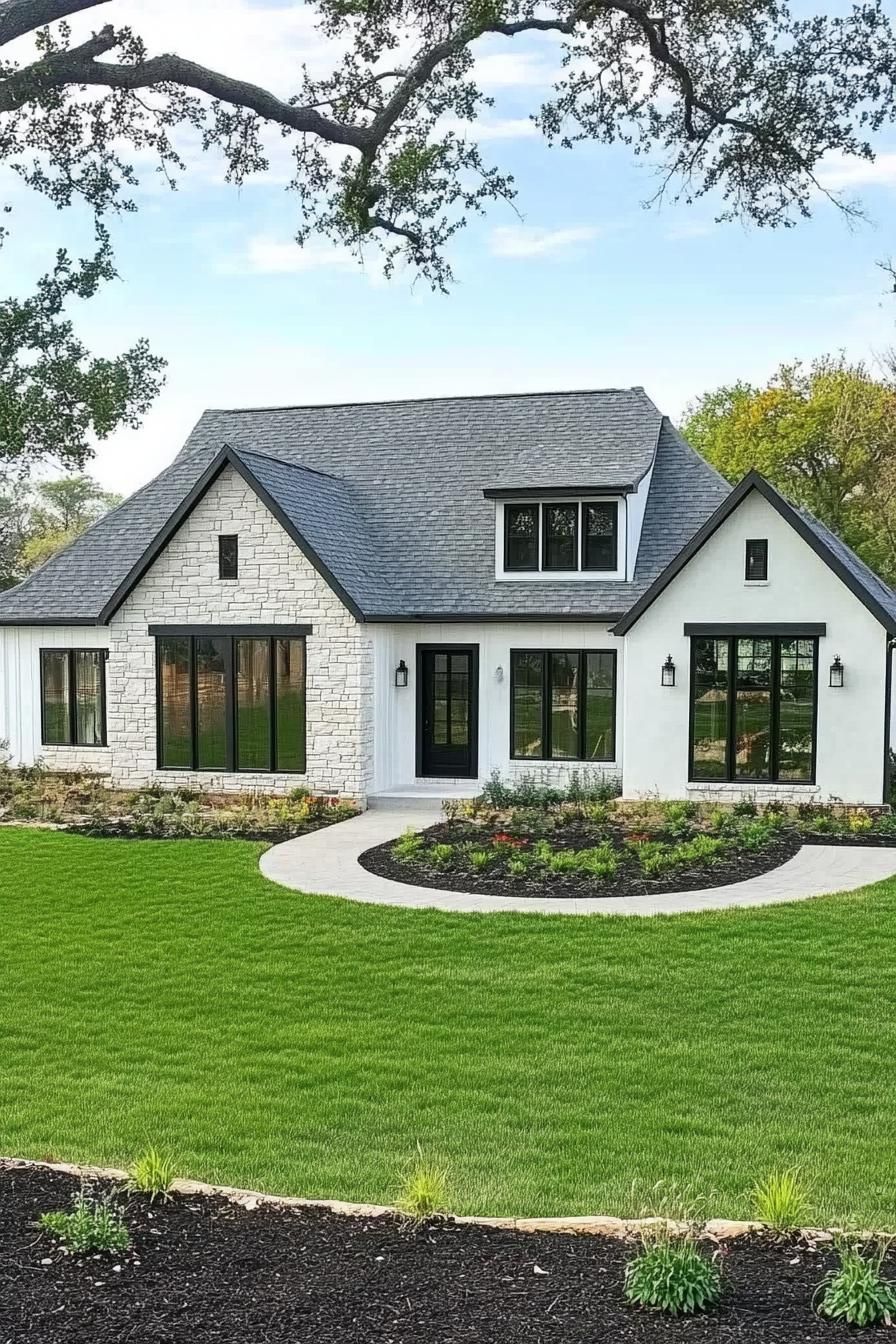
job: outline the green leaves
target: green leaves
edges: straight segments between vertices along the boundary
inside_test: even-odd
[[[819,1289],[820,1299],[818,1306],[819,1313],[830,1318],[844,1321],[852,1326],[865,1327],[883,1324],[889,1326],[896,1320],[896,1285],[883,1278],[880,1271],[888,1243],[881,1242],[867,1254],[861,1245],[842,1240],[838,1245],[839,1267],[829,1272]]]
[[[662,1233],[647,1244],[625,1267],[624,1291],[628,1302],[674,1315],[687,1315],[707,1310],[719,1300],[722,1290],[721,1276],[718,1263],[705,1256],[690,1236],[676,1237]]]

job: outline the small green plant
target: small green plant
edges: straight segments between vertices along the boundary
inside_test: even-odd
[[[522,854],[518,853],[507,861],[507,871],[509,875],[516,877],[520,877],[528,875],[536,864],[533,856],[529,854]]]
[[[435,866],[441,868],[446,867],[452,860],[455,854],[456,847],[452,844],[443,842],[432,845],[426,852],[425,857]]]
[[[872,828],[873,822],[871,816],[863,809],[859,809],[849,814],[847,821],[847,825],[850,832],[854,834],[863,834],[869,832]]]
[[[75,1197],[72,1211],[55,1211],[42,1214],[39,1219],[39,1226],[57,1239],[67,1250],[77,1253],[89,1253],[101,1251],[121,1251],[129,1246],[129,1235],[122,1217],[111,1205],[108,1200],[89,1197],[83,1190]]]
[[[149,1194],[151,1201],[158,1197],[167,1198],[176,1175],[175,1165],[169,1157],[150,1144],[138,1157],[129,1169],[129,1187],[134,1190]]]
[[[721,1275],[718,1262],[702,1253],[691,1235],[677,1236],[665,1232],[646,1238],[640,1252],[629,1261],[625,1268],[624,1294],[631,1303],[673,1315],[688,1315],[707,1310],[718,1302],[722,1291]]]
[[[853,1326],[864,1327],[882,1324],[890,1327],[896,1319],[896,1286],[881,1276],[881,1267],[888,1243],[880,1242],[873,1251],[866,1252],[861,1244],[852,1244],[844,1240],[837,1244],[839,1266],[828,1273],[817,1291],[815,1299],[819,1314],[842,1321]]]
[[[755,1186],[751,1195],[753,1207],[759,1220],[778,1232],[792,1231],[800,1228],[808,1222],[811,1212],[809,1193],[801,1182],[798,1167],[771,1173]]]
[[[418,832],[408,829],[393,843],[391,850],[393,857],[401,861],[409,861],[418,856],[425,844],[424,837]]]
[[[416,1156],[403,1175],[396,1203],[399,1210],[417,1222],[437,1214],[446,1212],[448,1196],[448,1169],[446,1165],[427,1157],[418,1142]]]
[[[733,805],[732,810],[733,815],[743,817],[752,817],[757,815],[758,810],[757,805],[754,799],[747,797],[739,800]]]
[[[494,857],[493,853],[488,850],[481,848],[474,848],[469,851],[467,856],[471,865],[475,871],[481,872],[488,868]]]

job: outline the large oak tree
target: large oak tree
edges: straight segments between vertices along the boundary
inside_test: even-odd
[[[357,251],[370,242],[381,247],[387,273],[400,258],[438,287],[450,280],[448,242],[470,213],[514,194],[514,182],[498,165],[486,163],[475,138],[475,121],[489,102],[476,82],[475,45],[483,38],[514,40],[526,34],[561,45],[563,67],[553,92],[531,115],[551,143],[623,141],[662,165],[664,190],[718,201],[720,216],[782,226],[807,213],[819,189],[817,166],[829,151],[871,157],[874,133],[893,115],[894,35],[878,0],[869,0],[838,16],[797,17],[776,0],[489,0],[319,0],[309,5],[334,50],[333,68],[321,78],[302,71],[288,97],[170,52],[147,51],[138,33],[115,24],[115,0],[0,0],[0,105],[0,160],[60,207],[82,200],[95,214],[99,239],[96,256],[76,262],[63,251],[33,299],[0,305],[0,459],[17,460],[49,455],[75,466],[84,462],[88,433],[103,436],[118,424],[137,420],[158,388],[162,364],[142,342],[114,360],[93,359],[78,340],[64,310],[69,297],[88,297],[115,273],[104,218],[112,210],[133,209],[134,160],[149,150],[172,177],[184,168],[177,150],[180,128],[199,130],[204,149],[221,151],[229,181],[266,171],[265,135],[270,127],[288,138],[293,154],[298,244],[315,231]],[[75,41],[66,19],[96,9],[97,28]]]

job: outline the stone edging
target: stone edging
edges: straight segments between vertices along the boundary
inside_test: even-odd
[[[533,1233],[560,1233],[574,1235],[600,1235],[626,1240],[653,1228],[664,1227],[673,1232],[685,1232],[689,1224],[658,1218],[628,1219],[598,1215],[543,1217],[487,1217],[467,1215],[451,1215],[454,1222]],[[219,1196],[250,1210],[266,1205],[283,1208],[320,1208],[344,1215],[358,1217],[404,1216],[396,1207],[342,1201],[285,1196],[177,1178],[171,1185],[172,1191],[183,1195]],[[103,1179],[125,1182],[129,1174],[122,1169],[5,1157],[0,1157],[0,1170],[37,1168],[73,1175],[83,1179]],[[709,1219],[697,1227],[698,1236],[717,1241],[724,1241],[767,1230],[762,1222],[719,1219]],[[801,1236],[814,1243],[833,1241],[834,1232],[820,1229],[801,1229]]]

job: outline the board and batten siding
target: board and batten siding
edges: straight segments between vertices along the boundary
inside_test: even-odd
[[[621,682],[623,673],[623,640],[610,634],[608,625],[594,622],[461,622],[370,625],[374,645],[375,689],[374,736],[374,787],[377,791],[409,785],[416,779],[417,700],[416,645],[478,645],[479,657],[478,780],[483,781],[496,769],[506,778],[527,774],[551,784],[567,781],[571,773],[588,771],[619,779],[622,768]],[[616,757],[614,762],[510,760],[510,649],[611,650],[617,653]],[[394,686],[394,672],[402,659],[410,672],[407,688]]]
[[[102,772],[109,772],[111,755],[109,748],[65,747],[44,747],[41,742],[40,685],[40,649],[45,648],[109,648],[110,634],[107,626],[0,626],[0,743],[6,743],[4,751],[12,765],[29,765],[40,759],[54,769],[90,769]]]
[[[789,801],[838,800],[849,803],[880,804],[883,793],[887,635],[882,625],[801,537],[758,492],[753,491],[742,502],[626,634],[626,670],[623,713],[626,730],[626,756],[622,780],[625,796],[731,800],[745,795]],[[691,640],[684,633],[684,623],[740,624],[825,623],[827,633],[819,639],[815,784],[764,784],[752,781],[691,783],[688,778]],[[768,582],[754,584],[744,581],[745,545],[747,538],[768,539]],[[829,666],[838,653],[846,666],[843,689],[829,687]],[[661,686],[660,667],[670,653],[676,666],[676,687]]]

